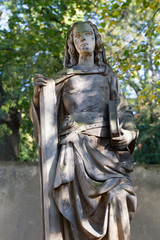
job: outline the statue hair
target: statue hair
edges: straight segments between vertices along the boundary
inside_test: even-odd
[[[74,44],[73,39],[73,31],[74,27],[78,24],[87,23],[91,26],[94,32],[95,36],[95,44],[94,59],[94,63],[99,66],[101,67],[102,66],[106,67],[110,65],[106,62],[105,50],[101,39],[101,35],[99,34],[97,26],[93,24],[93,23],[89,21],[84,21],[86,22],[77,22],[72,25],[67,34],[66,44],[65,53],[65,67],[68,68],[69,68],[77,64],[78,64],[79,53],[77,51]]]

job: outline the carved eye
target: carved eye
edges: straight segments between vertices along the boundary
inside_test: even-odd
[[[80,36],[80,33],[77,34],[76,33],[74,37],[76,38],[80,38],[81,34]]]
[[[86,32],[85,35],[88,36],[92,35],[92,32]]]

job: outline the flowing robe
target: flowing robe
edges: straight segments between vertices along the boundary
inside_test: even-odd
[[[53,183],[53,201],[60,216],[60,225],[61,237],[55,239],[76,240],[100,239],[113,240],[129,240],[130,234],[130,221],[134,214],[136,207],[136,198],[130,178],[128,174],[132,169],[133,159],[131,155],[134,149],[136,139],[134,139],[124,151],[118,151],[112,148],[109,125],[109,116],[108,103],[113,95],[116,100],[117,111],[121,128],[137,132],[134,122],[132,112],[122,93],[114,73],[111,70],[107,76],[103,76],[97,73],[89,74],[88,87],[84,85],[83,77],[85,73],[69,74],[57,79],[56,93],[57,99],[55,106],[57,110],[58,142],[56,157],[54,159],[56,168],[55,169]],[[33,123],[38,118],[33,103],[32,110],[32,115]],[[37,127],[39,123],[34,123],[35,130],[35,136],[38,141],[40,131]],[[77,78],[80,84],[75,83]],[[96,81],[91,81],[92,76]]]

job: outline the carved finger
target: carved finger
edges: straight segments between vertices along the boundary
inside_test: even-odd
[[[38,82],[42,82],[47,83],[47,80],[43,78],[36,78],[38,79],[34,79],[34,83]]]
[[[112,142],[112,146],[117,148],[118,147],[126,147],[128,145],[126,141],[123,142],[115,143]]]
[[[39,74],[35,74],[35,75],[34,79],[41,78],[46,79],[47,81],[47,77],[43,76],[45,75]]]
[[[112,140],[112,145],[118,146],[123,145],[127,145],[127,141],[126,140],[122,140],[124,141],[114,142]]]
[[[124,150],[126,147],[126,145],[122,146],[117,146],[117,148],[116,146],[117,150]]]
[[[112,140],[114,142],[123,141],[124,140],[124,136],[119,136],[121,137],[113,137]]]
[[[47,84],[47,82],[35,82],[34,85],[39,86],[46,86]]]

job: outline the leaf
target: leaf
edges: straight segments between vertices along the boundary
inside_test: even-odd
[[[129,6],[132,1],[133,0],[127,0],[127,1],[123,3],[121,7],[124,8],[128,6]]]
[[[135,68],[136,70],[140,70],[141,69],[141,65],[137,65]]]
[[[124,56],[128,56],[129,54],[129,50],[125,50],[123,54]]]
[[[107,23],[103,22],[99,24],[101,25],[100,26],[103,28],[105,28],[106,24]]]
[[[149,5],[149,1],[145,0],[142,1],[143,3],[144,8],[147,8]]]
[[[112,15],[115,17],[117,17],[119,15],[119,11],[117,10],[115,11],[114,11]]]
[[[108,27],[109,28],[114,25],[118,23],[117,22],[116,20],[111,20]]]
[[[157,26],[156,30],[158,34],[159,32],[160,34],[160,26]]]
[[[129,5],[132,1],[133,0],[127,0],[126,3],[127,4]]]
[[[112,10],[119,8],[119,5],[116,3],[112,5]]]
[[[156,4],[154,3],[150,3],[149,5],[149,9],[150,8],[154,10],[156,6]]]
[[[137,77],[137,71],[135,70],[133,70],[132,73],[134,77]]]
[[[99,32],[101,33],[105,31],[104,30],[103,28],[99,28]]]

